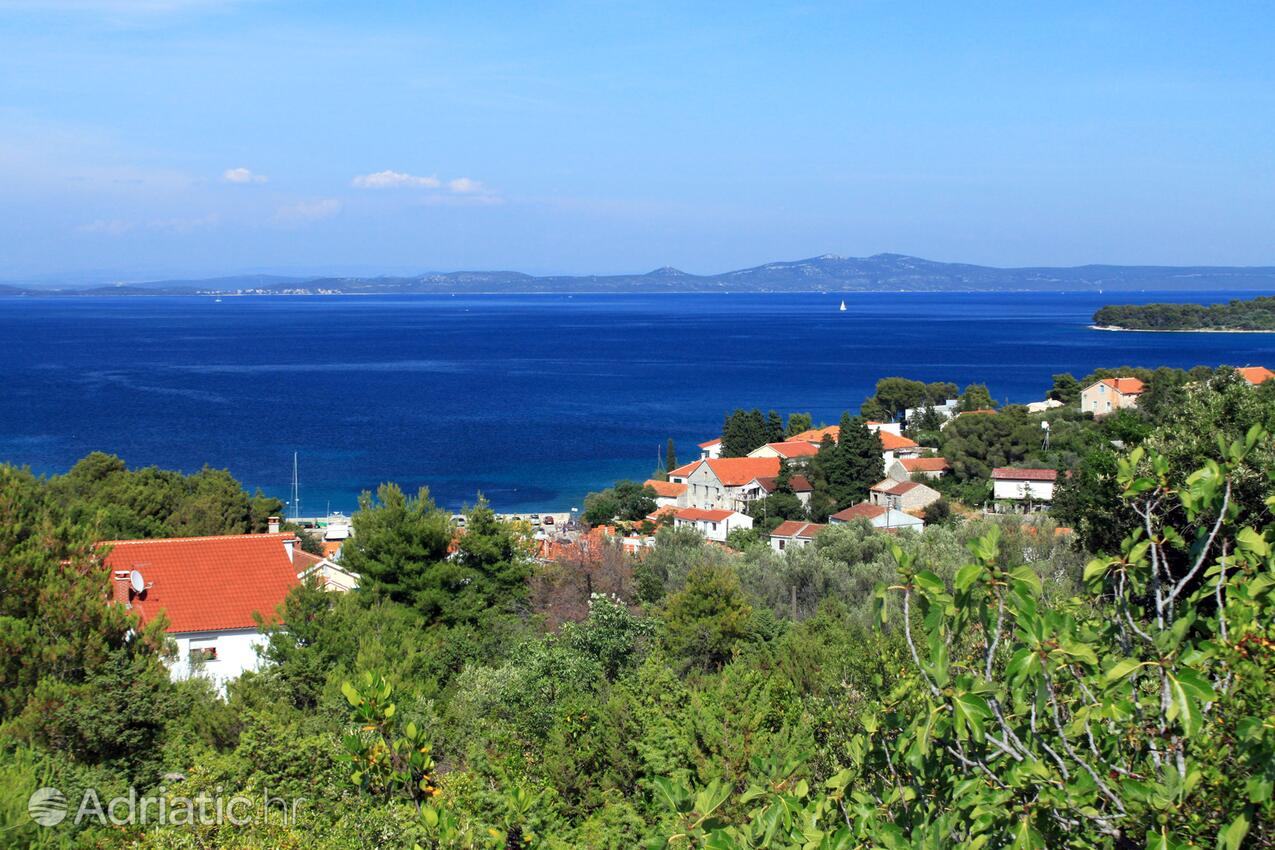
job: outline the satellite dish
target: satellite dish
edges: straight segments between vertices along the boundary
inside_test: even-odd
[[[1042,430],[1050,430],[1050,425],[1048,421],[1042,421],[1041,426]]]
[[[142,574],[137,570],[132,570],[130,574],[130,585],[133,591],[138,594],[142,593],[145,589],[145,584]]]

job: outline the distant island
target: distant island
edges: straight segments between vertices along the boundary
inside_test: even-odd
[[[1214,332],[1275,332],[1275,296],[1265,296],[1247,300],[1237,300],[1209,306],[1185,303],[1158,303],[1142,305],[1109,305],[1098,310],[1094,316],[1094,328],[1105,330],[1181,331]]]
[[[10,280],[0,285],[0,297],[67,295],[200,295],[207,296],[280,295],[477,294],[780,292],[1073,291],[1130,291],[1275,290],[1275,267],[1188,266],[1184,267],[1093,265],[1060,268],[1042,267],[1004,268],[934,261],[898,254],[883,253],[861,258],[826,255],[795,261],[782,261],[718,274],[698,275],[667,267],[641,274],[536,276],[514,271],[454,271],[405,276],[342,277],[298,277],[251,275],[194,280],[124,281],[104,285],[72,280],[52,285]]]

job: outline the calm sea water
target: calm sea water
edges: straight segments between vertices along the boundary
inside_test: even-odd
[[[809,411],[828,423],[860,403],[880,376],[987,383],[999,400],[1023,402],[1043,397],[1055,372],[1082,374],[1101,365],[1275,364],[1275,335],[1105,333],[1085,328],[1094,310],[1108,301],[1224,300],[1228,294],[1010,294],[870,294],[846,296],[848,312],[838,313],[835,295],[456,296],[289,298],[96,298],[0,300],[0,458],[45,473],[60,472],[95,448],[119,454],[131,464],[178,468],[227,467],[246,484],[286,499],[294,450],[299,452],[303,515],[354,507],[358,492],[392,479],[411,489],[427,483],[440,503],[458,507],[482,491],[500,510],[564,509],[618,477],[645,477],[668,436],[675,438],[681,460],[696,456],[695,443],[718,434],[724,412],[737,406]]]

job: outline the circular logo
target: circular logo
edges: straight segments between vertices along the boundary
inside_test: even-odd
[[[33,792],[28,801],[28,812],[33,821],[44,827],[52,827],[62,823],[67,813],[67,801],[65,796],[59,789],[48,787],[43,787]]]

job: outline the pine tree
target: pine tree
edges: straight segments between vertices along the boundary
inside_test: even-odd
[[[813,422],[811,414],[807,413],[790,413],[788,418],[786,436],[790,438],[798,434],[811,429]]]
[[[766,424],[767,436],[766,442],[782,442],[784,438],[784,433],[783,420],[781,414],[775,410],[771,410],[767,415],[767,422]]]
[[[671,471],[678,466],[674,440],[670,437],[667,442],[666,451],[666,471]]]

